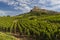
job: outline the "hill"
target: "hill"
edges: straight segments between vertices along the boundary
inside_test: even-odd
[[[47,15],[51,15],[60,14],[60,12],[58,12],[50,10],[42,9],[36,6],[34,6],[34,7],[30,12],[18,15],[18,16],[22,15],[27,16],[36,16]]]
[[[36,8],[33,8],[30,12],[22,14],[16,16],[10,17],[11,16],[4,17],[0,17],[0,31],[5,32],[7,32],[12,33],[16,35],[16,34],[20,34],[16,36],[19,36],[19,38],[26,38],[26,40],[60,40],[60,14],[57,14],[58,12],[52,11],[52,13],[51,12],[50,10],[46,11],[48,10],[40,11],[44,9],[40,9],[35,7]],[[53,16],[52,14],[53,13]],[[1,37],[0,36],[0,38],[1,38]],[[55,13],[56,13],[56,14],[55,14]]]

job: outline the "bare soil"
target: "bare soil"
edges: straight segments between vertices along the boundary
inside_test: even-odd
[[[29,37],[26,35],[21,35],[18,33],[16,34],[12,33],[13,36],[15,36],[17,40],[36,40],[31,38],[33,37]]]

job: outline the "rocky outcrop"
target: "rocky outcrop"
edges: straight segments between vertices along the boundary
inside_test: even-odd
[[[34,8],[30,11],[40,11],[40,8],[36,6],[34,6]]]

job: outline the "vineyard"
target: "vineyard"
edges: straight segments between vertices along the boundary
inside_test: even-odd
[[[29,14],[24,14],[19,16],[13,16],[13,17],[0,17],[0,30],[1,32],[9,32],[9,33],[14,33],[14,34],[17,34],[18,33],[20,34],[20,37],[21,35],[27,35],[28,38],[32,37],[33,39],[35,39],[35,40],[60,40],[60,15],[57,14],[57,15],[46,15],[44,14],[44,15],[42,15],[41,16],[39,15],[38,17],[37,14],[34,15],[35,14],[31,15],[30,13]],[[29,39],[28,40],[29,40]]]

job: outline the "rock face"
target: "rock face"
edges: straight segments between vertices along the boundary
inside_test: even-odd
[[[34,8],[30,11],[40,11],[40,8],[36,6],[34,6]]]
[[[47,12],[47,10],[39,8],[40,7],[35,6],[34,7],[31,11],[38,12]]]

